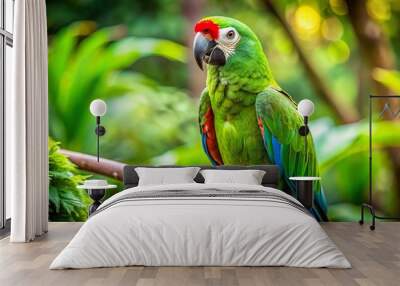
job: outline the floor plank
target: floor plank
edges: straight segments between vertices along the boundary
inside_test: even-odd
[[[323,223],[323,227],[330,237],[344,253],[352,264],[353,268],[348,270],[338,269],[314,269],[278,267],[129,267],[75,270],[62,270],[52,271],[48,270],[48,266],[55,257],[66,245],[80,227],[82,223],[49,223],[49,233],[29,244],[10,244],[8,238],[0,240],[0,285],[5,286],[30,285],[28,286],[63,285],[69,286],[76,285],[125,285],[148,286],[215,286],[219,285],[236,286],[297,285],[313,286],[326,285],[371,286],[383,286],[400,285],[397,277],[400,272],[400,222],[382,222],[377,225],[377,229],[372,233],[367,226],[360,226],[355,223]]]

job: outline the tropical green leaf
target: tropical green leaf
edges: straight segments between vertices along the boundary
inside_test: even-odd
[[[59,151],[59,144],[49,139],[49,177],[50,181],[49,192],[49,219],[52,221],[84,221],[87,217],[88,206],[91,200],[85,192],[77,188],[77,185],[83,182],[89,176],[80,175],[73,164],[63,155]]]
[[[53,206],[54,204],[54,211],[55,213],[59,213],[60,211],[60,204],[61,202],[59,194],[57,188],[53,187],[55,186],[50,185],[49,190],[49,196],[50,206]]]
[[[329,120],[324,119],[313,122],[311,128],[317,148],[317,154],[319,159],[322,183],[330,205],[334,205],[345,202],[354,205],[359,206],[368,199],[369,181],[369,129],[368,122],[364,121],[348,125],[336,126]],[[396,121],[385,121],[379,120],[373,122],[373,153],[372,176],[373,188],[375,195],[375,206],[387,215],[396,215],[396,205],[392,203],[395,202],[397,193],[393,191],[395,189],[394,178],[392,175],[391,164],[386,151],[388,147],[400,147],[400,124]],[[343,214],[338,215],[333,212],[330,218],[334,220],[338,220],[345,219]],[[346,209],[346,217],[351,218],[347,214],[350,212]],[[345,205],[342,210],[345,211]]]
[[[114,96],[145,89],[149,86],[153,91],[158,84],[139,74],[130,72],[124,73],[125,69],[130,69],[135,62],[142,58],[152,56],[162,57],[172,61],[185,62],[186,58],[186,48],[169,40],[146,38],[125,37],[121,39],[125,34],[125,28],[121,26],[103,28],[96,31],[93,22],[77,22],[62,30],[52,39],[49,49],[49,102],[51,119],[50,124],[50,134],[61,140],[66,147],[73,149],[87,141],[81,138],[87,138],[87,131],[91,117],[87,107],[94,98],[109,98]]]
[[[360,218],[360,206],[351,204],[343,203],[339,204],[330,205],[328,211],[328,215],[331,220],[336,221],[358,221]],[[366,219],[368,219],[367,216]]]
[[[315,122],[311,125],[312,132],[316,147],[321,170],[334,166],[339,161],[350,156],[368,151],[369,145],[369,127],[367,121],[362,121],[352,124],[338,126],[334,126],[331,120],[322,119]],[[388,147],[400,147],[400,124],[395,121],[382,121],[374,123],[373,134],[374,141],[373,148],[376,149],[380,149]]]
[[[210,165],[210,162],[206,155],[200,142],[200,138],[198,139],[199,144],[193,145],[185,145],[178,147],[152,159],[151,164],[158,165],[164,165],[171,164],[184,166],[197,165]]]
[[[384,85],[390,89],[395,93],[400,94],[400,71],[394,70],[388,70],[380,68],[375,68],[373,71],[373,78]]]

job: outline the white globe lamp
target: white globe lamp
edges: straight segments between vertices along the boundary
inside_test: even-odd
[[[90,105],[90,111],[93,116],[97,117],[101,117],[105,115],[107,111],[107,106],[105,102],[103,100],[99,99],[96,99],[92,101]]]
[[[105,135],[106,131],[105,127],[100,124],[101,122],[100,118],[106,114],[107,110],[107,106],[105,102],[100,99],[96,99],[91,102],[90,107],[91,108],[89,108],[92,115],[95,116],[96,120],[96,126],[95,133],[97,137],[97,160],[99,163],[100,153],[99,155],[100,144],[99,144],[101,136]]]
[[[305,100],[301,100],[298,105],[298,111],[302,116],[304,121],[304,125],[299,128],[299,134],[302,136],[307,136],[309,133],[308,122],[308,118],[313,114],[314,110],[314,104],[311,100],[307,99],[303,99]]]
[[[305,100],[301,100],[298,105],[298,112],[304,117],[308,117],[312,115],[314,111],[314,104],[311,100],[307,99],[303,99]]]

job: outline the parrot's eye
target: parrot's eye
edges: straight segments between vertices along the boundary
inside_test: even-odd
[[[225,48],[225,52],[230,53],[229,55],[233,53],[234,50],[240,39],[240,35],[237,30],[233,27],[227,27],[220,30],[221,37],[218,39],[218,43],[220,47]]]
[[[227,39],[231,40],[234,39],[235,35],[235,31],[234,30],[230,30],[226,35]]]

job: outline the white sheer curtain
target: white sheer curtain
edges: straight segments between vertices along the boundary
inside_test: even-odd
[[[10,242],[28,242],[47,231],[48,223],[48,133],[47,43],[47,30],[45,0],[17,0],[15,4],[14,60],[13,83],[14,91],[10,98],[6,98],[6,187],[11,189],[11,231]]]

